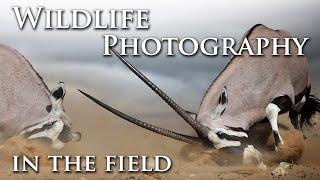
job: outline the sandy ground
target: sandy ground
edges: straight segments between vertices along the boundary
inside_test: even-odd
[[[304,138],[301,133],[293,130],[286,114],[281,117],[281,122],[280,131],[286,143],[283,147],[280,147],[278,152],[270,151],[270,146],[272,149],[273,139],[270,133],[266,133],[265,139],[266,145],[261,148],[263,155],[263,161],[267,166],[266,170],[259,169],[255,166],[247,166],[241,165],[241,155],[237,154],[232,154],[204,148],[191,146],[147,131],[128,123],[97,106],[74,90],[70,89],[66,97],[65,103],[66,111],[73,120],[73,124],[76,129],[81,131],[83,136],[81,142],[69,144],[66,148],[59,152],[51,150],[44,145],[28,142],[18,137],[13,138],[6,142],[0,150],[0,178],[13,179],[107,179],[259,179],[274,179],[270,172],[278,165],[280,161],[288,161],[294,163],[292,169],[289,169],[287,175],[283,177],[276,177],[282,179],[320,179],[320,157],[319,153],[320,145],[320,137],[318,136],[320,129],[318,125],[306,133],[307,139]],[[125,173],[121,174],[117,173],[104,173],[104,155],[145,155],[169,155],[173,162],[173,167],[169,172],[160,174]],[[44,160],[47,155],[95,155],[97,158],[97,169],[96,173],[50,173],[49,164]],[[39,173],[12,173],[12,155],[22,155],[23,154],[32,156],[40,155],[40,162],[41,168]],[[179,123],[172,123],[169,119],[161,117],[154,117],[148,121],[157,125],[178,130],[181,132],[192,134],[192,130],[185,126],[180,126]],[[269,129],[265,125],[257,128]],[[143,119],[147,119],[152,117],[144,117]],[[315,120],[320,119],[317,116]],[[180,123],[184,123],[181,119]]]

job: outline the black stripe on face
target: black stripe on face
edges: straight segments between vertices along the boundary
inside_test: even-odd
[[[231,141],[238,141],[243,142],[248,138],[244,137],[241,137],[229,135],[224,133],[220,131],[216,133],[220,139],[223,139]]]
[[[47,130],[53,127],[53,125],[58,121],[51,121],[53,122],[49,122],[43,125],[41,128],[35,129],[31,131],[28,131],[26,128],[26,133],[23,135],[26,137],[28,137],[34,134]],[[33,127],[32,125],[31,127],[27,127],[29,128]],[[38,124],[34,125],[35,126]]]
[[[279,133],[277,131],[273,131],[274,136],[276,145],[277,147],[281,141],[280,140]]]

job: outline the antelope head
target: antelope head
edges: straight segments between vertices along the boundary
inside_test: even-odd
[[[70,119],[65,112],[63,105],[63,99],[66,92],[65,88],[64,83],[61,82],[51,91],[50,96],[51,105],[47,106],[48,115],[45,117],[43,119],[40,123],[34,124],[30,126],[25,128],[20,134],[24,135],[28,139],[47,139],[51,141],[52,148],[56,149],[60,149],[64,147],[66,143],[73,141],[79,141],[81,138],[81,132],[72,132],[71,129]]]

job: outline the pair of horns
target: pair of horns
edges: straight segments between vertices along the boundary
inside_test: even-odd
[[[162,128],[155,126],[137,119],[132,117],[117,110],[105,104],[97,99],[86,93],[80,90],[79,91],[84,95],[102,107],[106,109],[116,115],[134,124],[149,130],[165,136],[189,143],[197,143],[201,142],[208,137],[209,129],[208,127],[202,126],[199,122],[194,119],[185,111],[169,97],[159,88],[154,84],[146,77],[131,64],[121,56],[118,52],[111,48],[109,49],[135,74],[147,85],[167,103],[171,108],[191,126],[197,133],[199,137],[194,137],[181,134]]]

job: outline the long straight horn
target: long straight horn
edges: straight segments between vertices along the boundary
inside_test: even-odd
[[[178,140],[192,144],[199,143],[203,142],[201,141],[203,140],[197,137],[194,137],[181,134],[162,128],[158,127],[142,121],[134,118],[115,109],[105,104],[97,99],[86,93],[80,90],[79,90],[81,93],[99,105],[105,109],[106,109],[116,115],[132,123],[141,127],[149,130],[162,135]]]
[[[210,129],[206,127],[201,125],[200,123],[195,120],[189,115],[178,105],[169,97],[159,88],[154,84],[146,77],[132,65],[123,58],[118,52],[111,48],[110,49],[126,66],[135,74],[145,83],[156,93],[176,112],[178,114],[192,127],[194,128],[197,133],[200,137],[207,137],[209,130]]]

